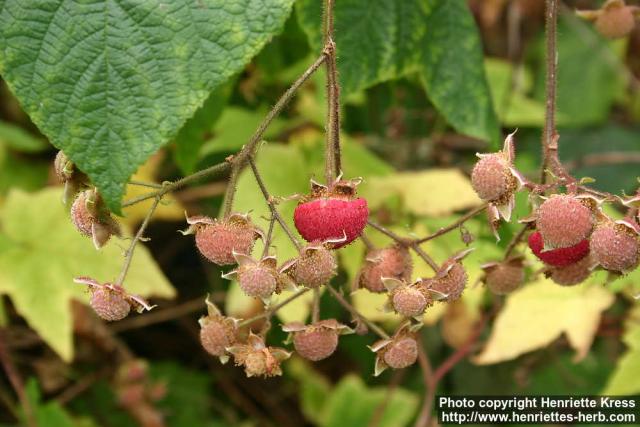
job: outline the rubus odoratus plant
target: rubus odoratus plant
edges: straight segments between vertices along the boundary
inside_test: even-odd
[[[281,366],[293,353],[315,362],[331,356],[338,348],[341,335],[353,332],[364,334],[370,331],[380,338],[369,347],[376,354],[375,375],[387,369],[402,369],[415,363],[424,353],[418,333],[423,315],[436,305],[452,303],[461,297],[469,283],[464,258],[472,249],[450,255],[441,263],[436,263],[421,245],[460,228],[467,220],[486,212],[489,226],[499,240],[500,224],[512,221],[516,192],[528,191],[531,210],[501,258],[483,265],[483,283],[496,295],[507,295],[526,285],[527,249],[545,264],[542,273],[562,287],[583,283],[595,270],[607,270],[610,281],[635,269],[640,262],[639,196],[621,197],[596,191],[570,175],[557,158],[559,137],[554,123],[555,96],[555,30],[548,34],[547,116],[543,138],[542,180],[535,182],[516,169],[516,133],[509,134],[499,152],[478,154],[479,159],[470,174],[471,184],[483,204],[435,233],[421,237],[404,237],[370,219],[368,201],[357,194],[357,187],[364,177],[345,178],[340,152],[339,88],[332,25],[327,25],[326,42],[321,54],[286,92],[243,149],[223,162],[172,183],[164,183],[149,193],[124,202],[125,207],[153,198],[153,205],[129,245],[120,277],[112,283],[102,283],[93,278],[79,277],[74,281],[88,286],[91,307],[105,321],[118,321],[133,311],[141,312],[154,308],[141,298],[127,293],[124,283],[136,245],[144,239],[144,231],[163,197],[191,181],[227,171],[230,175],[220,218],[187,215],[185,235],[194,235],[194,246],[206,260],[219,266],[235,266],[223,276],[237,281],[243,293],[264,303],[264,311],[245,320],[228,317],[207,298],[207,313],[199,319],[202,349],[223,363],[231,359],[250,376],[270,377],[282,374]],[[278,210],[279,201],[270,194],[254,161],[265,128],[300,86],[322,65],[326,65],[328,110],[324,183],[312,181],[310,194],[299,196],[292,220],[299,237]],[[56,159],[55,171],[66,186],[65,196],[72,199],[71,218],[81,234],[91,236],[98,249],[113,236],[121,236],[120,227],[102,201],[100,193],[62,152]],[[337,253],[359,238],[368,247],[353,287],[388,296],[384,309],[397,313],[402,319],[396,330],[388,331],[361,314],[333,283],[339,272]],[[232,211],[239,173],[249,167],[271,212],[270,231],[266,234],[252,222],[249,213]],[[309,323],[292,323],[281,326],[290,335],[289,348],[268,345],[266,336],[273,314],[307,292],[313,292],[312,313]],[[610,0],[601,10],[584,16],[595,20],[598,30],[613,38],[633,27],[635,9],[619,1]],[[319,300],[324,291],[350,313],[353,325],[342,324],[336,319],[321,319]],[[299,254],[293,259],[279,259],[270,237],[276,224],[286,233]],[[366,238],[367,226],[389,237],[387,246],[376,247]],[[432,270],[431,275],[414,275],[412,253]],[[623,220],[610,217],[604,207],[613,203],[628,210]],[[550,25],[555,26],[556,2],[550,0]],[[283,301],[274,304],[271,297],[284,291],[291,292]],[[254,245],[261,238],[265,246],[261,254],[254,253]],[[252,323],[266,319],[260,332],[251,329]],[[332,19],[331,0],[326,14]]]

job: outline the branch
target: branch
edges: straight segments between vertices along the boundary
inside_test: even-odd
[[[428,254],[421,249],[419,245],[416,241],[406,238],[400,236],[388,229],[378,224],[368,220],[368,225],[379,231],[389,237],[396,242],[402,246],[407,247],[411,249],[431,267],[434,272],[436,272],[439,270],[439,266],[435,262]]]
[[[130,266],[136,246],[141,239],[143,234],[149,223],[149,222],[162,198],[162,196],[157,196],[153,204],[147,213],[147,214],[142,223],[125,254],[125,260],[120,274],[116,282],[116,284],[121,286],[126,276]]]
[[[250,324],[258,320],[265,318],[270,318],[280,309],[301,296],[310,290],[310,288],[303,288],[290,296],[283,301],[257,315],[245,320],[241,321],[238,325],[238,327],[242,327]]]
[[[417,244],[421,244],[445,234],[457,228],[463,224],[463,223],[484,211],[487,207],[486,203],[475,208],[466,214],[461,217],[454,223],[446,227],[441,228],[436,232],[423,238],[417,239],[413,242]]]
[[[270,209],[273,216],[277,221],[285,232],[294,245],[298,251],[301,249],[301,246],[297,239],[284,220],[277,210],[274,205],[273,199],[270,195],[264,183],[252,157],[249,157],[249,163],[255,178],[262,193]]]
[[[341,305],[348,311],[350,312],[355,319],[358,319],[367,325],[367,327],[377,334],[379,336],[384,339],[388,339],[389,335],[382,329],[363,315],[351,304],[335,289],[331,285],[326,285],[327,289],[338,302]]]

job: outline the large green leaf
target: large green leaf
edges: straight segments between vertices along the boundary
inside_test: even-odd
[[[166,2],[123,0],[100,0],[89,2],[66,0],[0,0],[0,72],[31,118],[56,147],[63,149],[72,160],[95,181],[112,210],[119,212],[125,183],[138,166],[175,134],[182,125],[204,101],[212,90],[242,68],[282,26],[289,13],[293,0],[177,0]]]
[[[58,188],[49,188],[30,195],[21,191],[11,191],[0,212],[0,280],[0,293],[8,294],[17,310],[48,344],[66,361],[73,357],[71,299],[87,301],[86,288],[73,283],[73,276],[90,276],[101,282],[111,281],[116,278],[123,262],[122,245],[113,241],[100,251],[96,251],[91,240],[82,236],[75,230],[61,201],[62,191]],[[173,297],[174,291],[145,248],[140,246],[136,251],[125,285],[130,292],[146,296]]]
[[[484,74],[482,49],[479,36],[472,16],[464,0],[420,0],[409,2],[402,0],[373,0],[366,2],[355,0],[341,0],[335,4],[335,34],[341,85],[344,93],[349,94],[381,82],[402,76],[410,72],[418,72],[430,99],[451,125],[461,132],[479,138],[496,140],[498,136],[498,126]],[[307,34],[313,47],[317,49],[322,45],[321,22],[321,2],[314,0],[301,0],[296,7],[299,22]]]
[[[640,308],[637,306],[630,311],[625,327],[625,332],[623,340],[628,347],[627,352],[618,360],[616,368],[607,385],[604,394],[613,395],[619,395],[636,394],[640,393],[640,383],[638,379],[640,375]]]

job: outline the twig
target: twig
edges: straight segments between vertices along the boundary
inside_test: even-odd
[[[162,198],[162,196],[156,196],[154,203],[153,203],[131,243],[125,253],[125,260],[120,274],[116,282],[117,285],[122,285],[129,269],[133,256],[136,247],[148,225],[156,209]]]
[[[514,236],[505,250],[504,259],[506,259],[510,256],[517,245],[522,239],[526,233],[529,227],[528,225],[524,225],[518,233]]]
[[[34,414],[32,406],[27,397],[22,379],[14,364],[10,354],[6,346],[6,342],[7,342],[4,331],[0,331],[0,361],[11,385],[17,395],[24,412],[26,424],[30,427],[37,427],[37,423]]]
[[[232,169],[224,199],[222,213],[223,217],[231,213],[234,198],[237,186],[237,180],[249,157],[253,155],[258,144],[261,140],[264,133],[273,120],[279,115],[299,88],[322,64],[326,60],[326,56],[323,52],[314,62],[287,90],[279,99],[262,121],[248,142],[236,156],[231,160],[232,164]]]
[[[265,318],[269,318],[273,316],[278,310],[301,296],[310,290],[309,288],[303,288],[276,305],[272,307],[267,309],[261,313],[248,319],[241,321],[238,326],[241,327],[248,325],[258,320]]]
[[[275,216],[271,214],[271,217],[269,221],[269,225],[266,237],[264,242],[264,246],[262,254],[262,258],[266,257],[268,255],[272,240],[273,236],[274,227],[276,220]]]
[[[441,228],[436,232],[423,238],[417,239],[413,242],[417,244],[421,244],[445,234],[457,228],[465,222],[475,216],[484,211],[487,205],[483,204],[475,208],[466,214],[461,217],[456,221],[452,224],[446,227]]]
[[[157,189],[162,189],[164,185],[160,184],[152,183],[139,181],[135,180],[131,180],[127,183],[130,185],[139,186]]]
[[[261,191],[270,209],[273,216],[295,246],[297,250],[301,250],[301,246],[297,239],[275,207],[274,204],[273,199],[270,195],[264,183],[252,157],[247,158],[251,168],[251,169]]]
[[[338,302],[341,305],[348,311],[351,313],[354,318],[358,319],[366,324],[369,329],[370,329],[379,336],[384,339],[388,339],[389,335],[382,329],[364,316],[352,305],[335,289],[331,286],[327,285],[326,288],[333,296]]]
[[[425,252],[420,247],[415,241],[407,238],[402,237],[398,235],[392,231],[378,224],[368,220],[368,225],[379,231],[398,243],[403,246],[410,248],[431,267],[433,271],[437,272],[439,269],[439,267],[431,257]]]
[[[319,288],[314,288],[313,290],[312,315],[312,323],[317,323],[320,319],[320,295]]]

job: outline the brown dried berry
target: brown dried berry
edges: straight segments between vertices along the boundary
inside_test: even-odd
[[[634,8],[626,5],[623,1],[615,0],[609,2],[603,6],[596,19],[595,24],[596,29],[604,36],[612,39],[624,37],[632,31],[635,25]]]
[[[337,273],[337,263],[334,253],[321,243],[312,243],[300,251],[300,256],[284,267],[280,270],[288,272],[296,284],[302,285],[311,288],[316,288],[328,283]]]
[[[504,295],[512,292],[522,285],[524,281],[524,270],[521,260],[512,260],[499,263],[494,263],[483,266],[485,273],[484,281],[488,288],[495,294],[500,295]]]
[[[415,363],[417,359],[417,344],[416,339],[410,336],[406,336],[395,339],[385,350],[383,354],[383,360],[388,366],[394,369],[401,369],[409,366]]]
[[[381,293],[387,291],[381,278],[394,278],[400,280],[409,281],[412,273],[412,260],[408,249],[401,246],[396,245],[385,248],[372,250],[367,255],[364,266],[358,276],[358,285],[367,289],[372,292]]]
[[[570,195],[553,195],[543,203],[538,209],[536,217],[536,228],[540,233],[546,247],[553,248],[564,248],[576,245],[588,237],[592,230],[593,226],[593,216],[590,208],[578,198]]]
[[[282,361],[290,357],[291,354],[283,349],[275,347],[267,347],[263,338],[252,333],[250,333],[246,344],[236,344],[226,349],[234,356],[235,364],[239,366],[244,366],[245,372],[248,377],[259,376],[269,377],[281,375],[282,371],[280,365]]]
[[[107,321],[115,321],[123,319],[129,314],[131,307],[129,303],[121,293],[112,290],[108,288],[97,288],[92,291],[90,299],[90,305],[98,315],[98,316]]]
[[[547,271],[546,275],[551,278],[552,281],[561,286],[572,286],[583,282],[590,276],[593,263],[590,255],[572,264],[562,267],[552,267]]]
[[[446,296],[445,301],[453,301],[459,298],[462,294],[466,286],[468,279],[467,274],[462,264],[456,260],[453,259],[446,262],[442,268],[439,271],[435,278],[426,281],[430,289]]]

